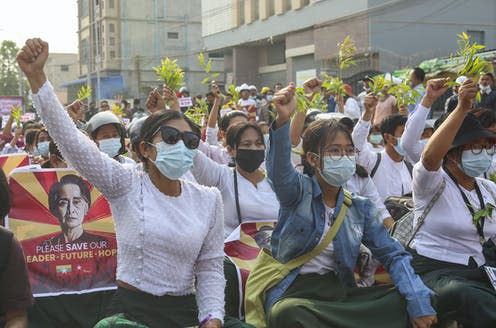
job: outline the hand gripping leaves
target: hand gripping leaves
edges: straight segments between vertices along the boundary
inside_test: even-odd
[[[171,60],[167,57],[161,60],[161,66],[157,67],[153,67],[153,69],[157,75],[157,80],[162,82],[173,90],[173,91],[177,91],[180,87],[184,85],[184,71],[180,68],[179,68],[177,64],[177,60]]]

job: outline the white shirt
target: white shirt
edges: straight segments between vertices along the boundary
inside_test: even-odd
[[[64,158],[108,199],[114,220],[118,248],[117,259],[117,279],[152,295],[181,295],[196,294],[200,321],[209,314],[222,320],[224,316],[224,296],[225,280],[223,272],[223,211],[220,193],[215,189],[197,185],[181,179],[181,194],[177,197],[169,197],[159,191],[151,181],[148,174],[139,169],[138,165],[122,164],[101,153],[93,142],[78,130],[56,97],[51,84],[47,81],[33,98],[35,105]]]
[[[355,174],[347,181],[343,187],[347,190],[363,197],[370,199],[374,204],[378,210],[381,214],[383,219],[387,218],[391,216],[380,196],[376,187],[372,179],[368,177],[363,178]]]
[[[252,106],[256,107],[257,106],[257,102],[254,100],[250,98],[246,99],[248,100],[239,99],[238,104],[239,105],[243,108],[241,109],[246,112],[248,108],[248,107]]]
[[[319,254],[309,261],[302,266],[299,272],[302,275],[312,273],[316,273],[320,275],[323,275],[331,271],[335,271],[337,267],[334,258],[334,250],[332,240],[327,247]],[[333,222],[332,219],[335,209],[325,205],[325,218],[324,230],[321,238],[319,244],[321,243],[327,234]]]
[[[467,265],[471,256],[475,259],[479,266],[484,264],[484,260],[478,234],[475,226],[472,222],[472,215],[465,204],[462,195],[454,182],[442,168],[432,172],[427,171],[420,160],[414,167],[414,179],[413,183],[415,210],[415,224],[434,195],[438,191],[443,179],[447,182],[445,189],[425,219],[424,223],[409,246],[421,255],[437,260],[460,264]],[[485,203],[496,205],[496,185],[487,179],[475,178]],[[484,228],[484,234],[487,239],[496,235],[496,212],[493,212],[492,218],[486,218]],[[480,208],[480,204],[475,190],[469,191],[459,186],[477,212]]]
[[[357,100],[352,97],[349,97],[346,101],[344,105],[344,114],[352,119],[359,119],[361,116],[361,110],[360,105]]]
[[[380,152],[381,156],[381,161],[372,179],[383,202],[390,196],[399,196],[412,192],[412,178],[408,169],[404,161],[396,162],[384,150]],[[361,120],[357,124],[352,134],[354,144],[358,152],[356,159],[358,164],[364,167],[370,174],[377,163],[378,153],[365,146],[368,133],[370,126],[370,122]]]
[[[426,143],[421,141],[421,137],[423,132],[425,128],[425,124],[428,116],[430,112],[430,108],[427,108],[419,104],[409,117],[406,124],[404,132],[401,139],[401,144],[408,157],[412,162],[417,163],[420,159],[422,153]]]
[[[222,196],[224,207],[224,238],[226,238],[236,229],[239,224],[239,219],[237,214],[235,197],[234,178],[233,169],[226,166],[217,164],[202,153],[198,152],[194,160],[194,164],[191,171],[199,184],[216,187],[220,190]],[[277,221],[279,209],[279,202],[266,177],[255,186],[238,172],[237,174],[240,210],[241,216],[241,222],[266,221]]]

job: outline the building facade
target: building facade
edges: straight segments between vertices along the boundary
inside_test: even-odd
[[[78,12],[79,28],[78,32],[80,61],[79,70],[80,79],[72,82],[79,85],[89,82],[97,94],[97,81],[100,80],[99,99],[110,99],[119,94],[125,98],[140,98],[144,101],[150,90],[160,85],[152,68],[160,65],[160,60],[166,56],[172,59],[176,59],[185,72],[185,85],[193,91],[204,92],[207,87],[199,84],[204,76],[196,57],[203,47],[201,36],[201,13],[200,0],[187,0],[178,5],[177,1],[167,0],[78,0]]]
[[[456,50],[456,38],[458,33],[465,31],[490,49],[496,48],[496,26],[494,22],[495,0],[440,0],[436,1],[420,0],[416,1],[400,0],[221,0],[212,1],[202,0],[203,25],[202,30],[205,47],[209,53],[224,54],[225,79],[227,83],[239,84],[244,82],[260,85],[272,85],[276,82],[296,81],[300,83],[306,78],[324,72],[336,74],[337,45],[347,34],[352,37],[358,49],[356,57],[357,65],[345,71],[343,77],[349,78],[367,73],[387,72],[418,64],[425,59],[447,56]]]
[[[50,53],[45,66],[45,70],[48,79],[52,84],[58,98],[63,105],[76,99],[68,97],[68,88],[63,87],[66,82],[76,80],[79,76],[79,63],[78,54],[66,53]]]

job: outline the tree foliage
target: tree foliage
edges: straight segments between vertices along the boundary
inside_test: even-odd
[[[19,73],[16,61],[16,55],[19,50],[15,42],[8,40],[3,40],[0,46],[0,96],[12,96],[19,95]]]

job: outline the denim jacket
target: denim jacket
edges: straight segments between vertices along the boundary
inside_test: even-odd
[[[271,239],[272,256],[283,263],[310,251],[318,244],[324,231],[325,213],[321,189],[315,177],[299,174],[291,165],[290,154],[291,148],[289,134],[289,122],[275,131],[273,126],[270,131],[270,142],[266,165],[269,177],[280,203],[279,218]],[[411,318],[436,314],[431,305],[430,298],[434,293],[424,285],[411,266],[411,256],[398,242],[391,238],[383,225],[380,214],[370,200],[356,195],[352,195],[352,204],[348,210],[344,221],[333,241],[334,256],[337,267],[336,273],[344,286],[355,287],[354,271],[361,243],[368,247],[376,258],[381,262],[389,273],[394,284],[407,301],[407,310]],[[295,279],[299,272],[298,267],[267,293],[265,308],[267,312],[283,294]],[[335,211],[339,212],[343,203],[344,193],[340,189]]]

